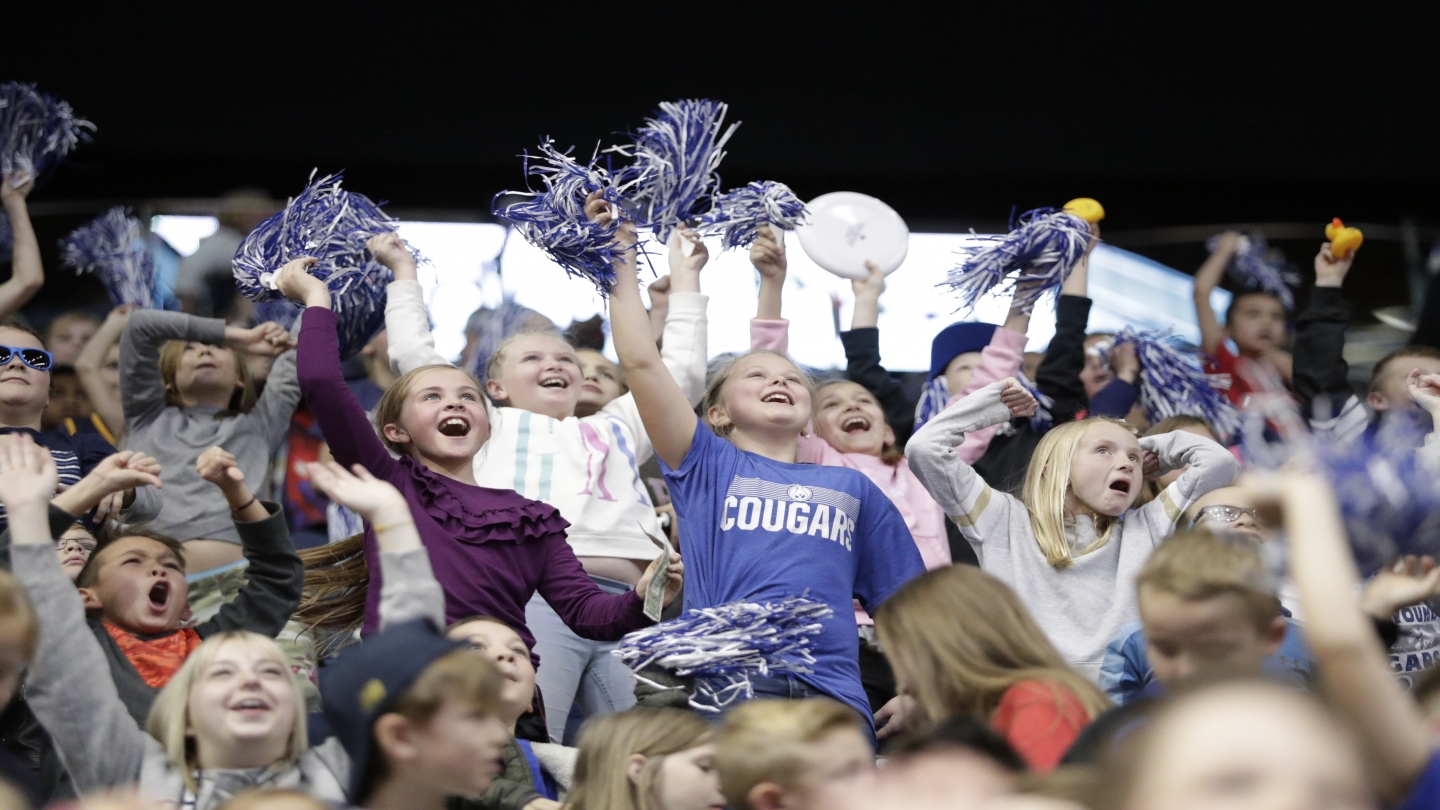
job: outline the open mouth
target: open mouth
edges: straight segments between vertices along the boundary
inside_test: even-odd
[[[871,427],[871,423],[869,419],[860,415],[856,415],[845,419],[841,424],[842,431],[848,433],[855,433],[868,431]]]
[[[267,702],[258,698],[247,698],[229,706],[233,710],[247,712],[260,712],[268,710],[270,707]]]
[[[763,397],[761,401],[765,403],[778,403],[790,405],[794,405],[794,401],[790,394],[781,391],[777,391]]]
[[[169,582],[164,580],[160,580],[153,585],[148,594],[149,601],[152,607],[157,610],[162,610],[167,606],[169,597],[171,592],[171,587]]]
[[[1109,483],[1109,489],[1120,493],[1128,495],[1131,489],[1131,482],[1127,479],[1118,479]]]
[[[462,437],[467,435],[470,430],[470,425],[468,421],[459,417],[449,417],[440,422],[438,429],[441,434],[450,437]]]
[[[541,388],[561,389],[565,389],[569,387],[569,382],[562,376],[551,376],[553,377],[542,378],[539,384]]]

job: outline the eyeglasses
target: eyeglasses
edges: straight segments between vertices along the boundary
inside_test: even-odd
[[[1251,508],[1244,508],[1228,505],[1212,505],[1201,508],[1191,525],[1192,528],[1197,525],[1203,520],[1209,520],[1219,523],[1232,523],[1240,519],[1242,515],[1248,515],[1254,520],[1259,521],[1258,510]]]
[[[55,541],[57,551],[65,551],[72,543],[78,545],[87,555],[93,552],[97,546],[97,541],[84,537],[72,537],[68,538],[60,538]]]
[[[53,355],[49,352],[42,349],[28,348],[18,348],[0,345],[0,367],[9,364],[14,356],[18,356],[25,365],[39,371],[49,371],[53,365]]]

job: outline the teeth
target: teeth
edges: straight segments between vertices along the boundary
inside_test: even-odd
[[[567,387],[567,383],[562,379],[557,379],[544,380],[541,383],[542,387],[562,388]]]

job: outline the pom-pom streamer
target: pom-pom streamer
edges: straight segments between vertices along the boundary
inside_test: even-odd
[[[973,309],[982,298],[989,294],[1015,293],[1014,305],[1029,312],[1045,294],[1060,289],[1077,263],[1084,257],[1092,236],[1088,224],[1080,216],[1048,208],[1042,208],[1026,212],[1020,216],[1008,234],[983,238],[979,245],[962,249],[963,261],[951,271],[945,284],[960,295],[962,309]]]
[[[1293,311],[1294,306],[1293,287],[1301,282],[1299,276],[1277,251],[1272,251],[1263,236],[1257,233],[1252,233],[1241,236],[1233,258],[1228,267],[1229,275],[1247,290],[1267,292],[1279,300],[1286,311]],[[1207,241],[1207,248],[1212,254],[1217,250],[1222,237],[1218,235]]]
[[[721,235],[722,248],[747,247],[757,239],[759,228],[766,224],[790,231],[803,223],[808,212],[804,204],[789,187],[782,183],[766,181],[758,181],[722,194],[715,202],[714,208],[700,217],[701,231],[708,235],[717,233]]]
[[[568,275],[585,279],[594,284],[602,297],[607,296],[615,278],[612,262],[618,258],[621,251],[615,242],[624,213],[622,196],[613,185],[608,171],[598,165],[594,157],[589,164],[581,165],[566,152],[559,151],[550,138],[539,146],[539,157],[525,153],[525,174],[543,181],[544,191],[501,192],[496,198],[519,193],[530,198],[501,208],[492,206],[493,214],[511,223],[520,235],[562,267]],[[583,209],[587,196],[596,192],[613,205],[616,216],[607,223],[590,222]]]
[[[712,209],[722,186],[717,170],[725,155],[724,146],[738,126],[738,122],[723,129],[728,106],[721,102],[705,99],[662,103],[655,117],[648,120],[634,135],[634,142],[607,150],[633,159],[633,163],[619,174],[617,185],[621,193],[638,205],[637,224],[653,230],[658,240],[664,243],[679,224],[693,220]]]
[[[66,155],[83,141],[88,140],[95,127],[88,121],[77,118],[69,104],[37,91],[33,85],[10,82],[0,85],[0,179],[7,176],[39,178],[49,173]]]
[[[288,261],[309,256],[319,259],[309,272],[326,283],[334,300],[334,307],[339,324],[342,355],[349,356],[360,350],[383,326],[387,286],[394,274],[367,252],[366,243],[374,235],[398,230],[399,223],[364,195],[342,190],[340,173],[314,180],[314,172],[307,187],[287,204],[286,208],[265,221],[246,237],[232,260],[237,291],[258,303],[282,297],[274,285],[274,276]],[[423,261],[413,246],[409,251]]]
[[[140,223],[125,207],[114,207],[61,240],[61,260],[63,265],[82,273],[92,273],[99,277],[115,306],[132,305],[148,309],[153,303],[155,276],[154,262]]]
[[[1017,382],[1037,401],[1037,407],[1035,412],[1029,419],[1031,429],[1036,432],[1043,433],[1049,430],[1053,425],[1053,414],[1054,400],[1040,391],[1034,382],[1029,379],[1024,373],[1020,371],[1016,376]]]
[[[816,661],[810,651],[811,639],[822,631],[821,620],[834,616],[830,606],[801,596],[773,602],[737,602],[710,608],[690,610],[678,618],[626,635],[614,653],[643,681],[639,673],[654,664],[683,677],[719,678],[729,682],[725,687],[704,693],[719,705],[753,695],[750,676],[766,677],[774,673],[808,673]],[[712,712],[714,708],[692,700],[692,707]]]
[[[1182,351],[1174,345],[1174,339],[1170,331],[1141,331],[1127,327],[1114,337],[1113,345],[1134,344],[1141,367],[1141,403],[1148,421],[1156,423],[1173,416],[1188,415],[1203,418],[1217,431],[1222,442],[1228,442],[1240,425],[1240,414],[1222,392],[1231,384],[1227,375],[1207,375],[1198,356]]]

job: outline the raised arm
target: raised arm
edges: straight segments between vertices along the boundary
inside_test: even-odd
[[[0,201],[8,218],[12,234],[13,254],[10,279],[0,285],[0,322],[9,319],[25,305],[44,285],[44,277],[38,241],[29,217],[26,199],[34,186],[34,178],[26,178],[23,183],[16,184],[17,176],[0,177]]]
[[[1316,280],[1307,309],[1297,320],[1293,359],[1293,385],[1306,415],[1314,419],[1317,411],[1327,420],[1334,419],[1355,395],[1348,381],[1349,370],[1343,352],[1351,312],[1341,290],[1354,258],[1337,259],[1331,253],[1327,242],[1317,254],[1314,261]]]
[[[158,744],[139,728],[120,699],[101,648],[87,625],[79,593],[59,565],[49,526],[49,502],[57,481],[55,463],[49,452],[36,446],[28,436],[11,434],[0,438],[0,500],[7,509],[12,540],[13,571],[29,596],[39,628],[38,646],[27,684],[26,697],[35,714],[52,739],[67,771],[81,793],[130,784],[138,778],[147,749],[159,750]]]
[[[112,310],[78,357],[75,364],[77,375],[95,411],[118,440],[125,428],[124,413],[120,397],[103,379],[103,368],[110,348],[118,343],[127,323],[132,306],[126,305]]]
[[[616,278],[610,294],[612,338],[643,423],[660,460],[673,469],[678,467],[691,446],[697,421],[695,414],[684,393],[664,363],[649,330],[648,318],[640,294],[633,249],[615,261]],[[586,205],[587,215],[597,219],[611,216],[607,202],[593,198]],[[622,225],[620,238],[632,246],[635,240],[633,225]]]
[[[782,318],[782,292],[787,272],[788,264],[782,233],[778,238],[771,227],[767,225],[759,229],[759,236],[750,248],[750,260],[761,277],[757,318],[763,320],[778,320]]]
[[[887,422],[895,433],[897,445],[904,445],[913,430],[914,405],[905,394],[902,386],[891,377],[881,362],[878,341],[879,300],[885,289],[885,275],[872,263],[868,263],[869,275],[866,279],[852,280],[852,290],[855,296],[855,304],[851,330],[840,334],[847,358],[846,378],[869,390],[880,404]]]
[[[395,279],[387,288],[386,326],[391,367],[402,375],[414,369],[429,365],[447,365],[451,362],[436,351],[414,257],[406,249],[396,233],[373,236],[366,246],[380,262],[390,268]]]
[[[1213,356],[1225,339],[1225,333],[1210,303],[1211,294],[1218,285],[1227,267],[1236,253],[1241,236],[1238,232],[1228,231],[1221,235],[1217,248],[1195,273],[1193,290],[1194,304],[1201,334],[1201,348],[1205,353]]]
[[[1290,550],[1290,573],[1299,591],[1306,616],[1305,639],[1317,662],[1321,686],[1329,700],[1358,732],[1376,777],[1378,794],[1391,803],[1404,797],[1433,754],[1430,734],[1418,706],[1401,692],[1390,671],[1387,655],[1367,618],[1356,602],[1361,583],[1346,537],[1339,510],[1329,484],[1317,475],[1293,472],[1282,474],[1277,497]]]
[[[363,407],[345,382],[341,368],[336,316],[332,310],[330,294],[324,283],[308,273],[315,259],[300,259],[286,264],[276,276],[278,287],[289,298],[306,305],[296,353],[296,365],[298,382],[334,458],[342,464],[361,464],[382,478],[390,478],[399,464],[390,455],[376,433]]]
[[[1147,521],[1156,526],[1168,525],[1172,527],[1182,514],[1199,498],[1216,489],[1230,485],[1239,473],[1239,464],[1232,453],[1212,440],[1183,431],[1174,431],[1170,433],[1140,438],[1141,449],[1155,454],[1159,462],[1158,474],[1162,475],[1177,469],[1187,469],[1155,499],[1140,509]]]

